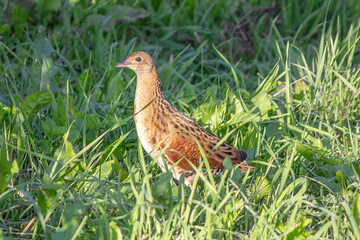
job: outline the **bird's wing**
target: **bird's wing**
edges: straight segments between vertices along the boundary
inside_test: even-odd
[[[198,168],[201,161],[201,154],[198,145],[199,144],[205,153],[211,169],[222,168],[222,164],[225,158],[228,157],[232,160],[233,165],[241,165],[240,169],[244,172],[251,167],[244,162],[247,156],[245,151],[235,149],[225,142],[221,143],[218,147],[217,145],[220,139],[207,131],[194,121],[187,125],[181,123],[177,124],[170,130],[173,132],[166,136],[166,135],[159,134],[158,141],[161,142],[160,146],[164,151],[167,160],[174,164],[179,162],[177,166],[183,169],[189,169],[191,165],[189,161]]]

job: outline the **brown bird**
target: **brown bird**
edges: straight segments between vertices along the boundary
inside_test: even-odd
[[[225,170],[222,163],[226,157],[230,158],[233,165],[237,165],[243,173],[254,168],[245,162],[247,155],[245,151],[239,150],[224,142],[215,148],[221,139],[209,132],[195,121],[175,108],[165,97],[161,90],[161,84],[153,59],[148,53],[139,51],[131,54],[123,60],[115,65],[118,67],[126,67],[136,72],[137,80],[134,108],[134,118],[138,136],[142,145],[146,151],[152,158],[156,159],[159,166],[165,171],[175,165],[172,171],[174,178],[178,180],[184,172],[185,178],[185,184],[192,187],[194,178],[196,173],[189,162],[198,168],[202,162],[202,159],[198,144],[201,146],[204,151],[213,174],[218,175]],[[160,156],[162,153],[164,157],[164,161]]]

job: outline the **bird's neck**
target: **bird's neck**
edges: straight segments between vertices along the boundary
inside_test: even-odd
[[[155,68],[149,72],[142,72],[137,74],[137,83],[135,96],[134,111],[135,114],[139,114],[141,112],[154,111],[156,107],[155,102],[156,98],[161,97],[162,95],[160,83],[159,79],[158,74]]]

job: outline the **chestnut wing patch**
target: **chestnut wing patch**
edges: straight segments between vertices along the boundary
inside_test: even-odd
[[[170,163],[174,164],[178,162],[177,167],[185,170],[191,168],[189,161],[198,168],[202,160],[200,151],[198,147],[198,143],[200,144],[206,155],[211,169],[222,168],[222,164],[225,158],[228,157],[232,160],[232,165],[241,165],[244,170],[251,166],[248,165],[244,162],[247,156],[245,151],[239,150],[229,145],[228,143],[224,142],[217,146],[220,140],[218,137],[209,132],[193,120],[184,115],[179,113],[178,119],[170,122],[168,130],[157,136],[158,142],[162,141],[159,148],[165,149],[165,156]],[[169,135],[165,134],[167,132],[168,134],[170,130],[173,133]]]
[[[161,149],[165,149],[165,155],[168,160],[173,164],[177,163],[180,159],[180,161],[177,166],[183,169],[187,169],[191,168],[189,161],[194,165],[198,167],[200,163],[201,159],[201,154],[197,143],[195,139],[192,135],[187,132],[176,132],[166,138],[160,145]],[[211,149],[200,141],[198,140],[204,151],[208,155],[207,158],[211,169],[212,168],[216,168],[222,166],[222,161],[212,153],[208,154]],[[160,140],[167,136],[161,136],[159,142]]]

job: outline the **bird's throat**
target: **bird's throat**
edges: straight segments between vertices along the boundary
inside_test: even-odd
[[[134,111],[135,116],[139,114],[141,115],[146,113],[147,114],[153,114],[156,109],[155,103],[156,99],[162,94],[160,88],[160,83],[156,71],[154,72],[137,74],[137,83],[135,96]]]

